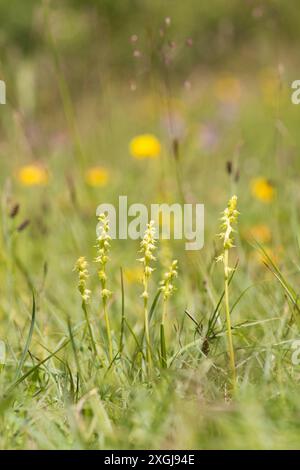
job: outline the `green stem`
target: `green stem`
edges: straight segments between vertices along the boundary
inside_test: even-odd
[[[160,328],[160,333],[161,351],[161,362],[162,368],[167,368],[167,360],[166,345],[165,338],[164,325],[165,324],[161,323]]]
[[[121,284],[121,288],[122,308],[121,327],[120,339],[119,350],[120,354],[122,354],[124,346],[124,338],[125,318],[125,305],[124,298],[125,300],[124,291],[124,287],[123,272],[122,268],[120,268]]]
[[[163,326],[165,323],[166,318],[167,314],[167,301],[166,299],[162,299],[164,300],[163,302],[163,306],[162,321]]]
[[[147,297],[148,293],[148,284],[146,278],[144,281],[144,291],[146,295],[144,298],[144,323],[146,342],[146,353],[148,365],[148,369],[150,373],[152,366],[152,360],[151,356],[150,339],[149,327],[148,308],[148,301]]]
[[[167,300],[164,299],[163,306],[162,319],[160,328],[160,332],[161,352],[161,363],[163,368],[167,368],[167,357],[166,346],[165,335],[164,326],[166,318],[167,312]]]
[[[84,314],[88,330],[92,346],[95,356],[97,356],[97,351],[95,343],[91,326],[88,315],[86,303],[83,300],[82,305],[82,307]]]
[[[107,310],[106,301],[107,300],[103,300],[103,307],[105,320],[106,326],[107,336],[109,348],[109,359],[111,363],[113,359],[113,357],[112,341],[111,332],[109,318]]]
[[[227,327],[228,349],[229,356],[230,360],[230,364],[232,375],[232,386],[234,392],[236,389],[236,378],[235,359],[233,343],[231,326],[231,322],[229,302],[229,286],[228,277],[229,279],[228,273],[229,269],[228,262],[228,249],[226,249],[224,253],[224,262],[225,284],[225,295],[224,293],[225,303],[226,319]]]

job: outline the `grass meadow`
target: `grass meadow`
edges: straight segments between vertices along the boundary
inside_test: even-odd
[[[26,8],[15,2],[0,2],[3,24],[0,39],[0,79],[6,83],[6,104],[0,107],[0,449],[299,449],[300,422],[299,373],[300,280],[299,193],[300,107],[291,103],[291,82],[300,78],[299,29],[296,0],[285,5],[277,1],[230,2],[215,0],[204,6],[202,2],[90,1],[90,5],[78,0],[45,2],[29,0]],[[119,195],[127,195],[129,204],[205,204],[204,248],[193,251],[185,251],[185,240],[153,240],[153,227],[149,225],[143,240],[109,240],[108,220],[102,215],[98,235],[96,209],[101,202],[118,205]],[[171,235],[176,222],[170,217]]]

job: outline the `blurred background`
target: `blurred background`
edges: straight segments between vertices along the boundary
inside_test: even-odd
[[[253,235],[280,258],[284,246],[294,247],[295,237],[283,227],[287,220],[299,221],[297,211],[288,204],[290,200],[298,201],[298,157],[300,141],[298,129],[299,109],[291,104],[291,84],[300,74],[299,40],[300,18],[296,0],[287,2],[252,0],[213,0],[209,2],[170,0],[109,0],[9,1],[0,0],[2,26],[0,36],[0,79],[6,81],[8,103],[0,108],[0,155],[3,220],[18,203],[18,217],[11,222],[17,229],[15,246],[24,265],[38,266],[32,270],[37,277],[45,261],[52,266],[49,275],[57,291],[57,274],[72,280],[71,265],[82,252],[93,258],[96,206],[103,202],[116,203],[120,194],[127,194],[130,202],[176,202],[183,197],[186,202],[203,202],[206,207],[206,243],[202,255],[207,260],[213,259],[219,213],[232,191],[238,192],[242,216],[240,224],[241,242]],[[157,154],[136,155],[129,146],[133,138],[144,134],[152,136],[159,147]],[[136,242],[132,251],[116,243],[115,265],[135,263]],[[251,258],[251,246],[245,245],[244,262]],[[176,255],[180,257],[182,247],[175,246]]]

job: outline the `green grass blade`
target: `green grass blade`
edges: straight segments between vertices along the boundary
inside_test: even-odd
[[[26,356],[30,345],[33,333],[35,321],[36,313],[36,306],[34,292],[32,291],[33,302],[32,305],[32,314],[30,327],[28,335],[24,349],[15,375],[15,380],[17,380],[18,379],[25,361]]]
[[[86,304],[85,302],[82,302],[82,310],[83,310],[87,326],[90,339],[92,346],[93,351],[96,357],[97,355],[97,351],[95,342],[89,317]]]
[[[80,363],[79,358],[77,352],[76,344],[75,342],[71,323],[70,318],[68,318],[67,323],[70,339],[73,352],[79,378],[83,379],[82,378]]]
[[[70,338],[68,338],[68,339],[64,341],[62,345],[44,359],[34,366],[22,376],[18,379],[6,390],[5,395],[5,396],[13,391],[15,387],[25,380],[28,377],[37,370],[45,363],[53,357],[59,352],[70,342]]]

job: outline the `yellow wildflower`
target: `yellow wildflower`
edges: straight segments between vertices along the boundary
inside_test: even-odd
[[[282,253],[283,251],[282,246],[278,246],[274,249],[270,248],[264,248],[265,254],[263,251],[257,250],[253,251],[251,254],[251,258],[255,263],[262,264],[269,264],[269,262],[268,258],[270,258],[272,262],[276,264],[277,265],[279,264],[282,257]]]
[[[275,188],[271,182],[266,179],[262,177],[260,177],[253,179],[250,184],[252,193],[252,194],[255,198],[265,203],[270,203],[274,199],[276,191]]]
[[[280,89],[280,81],[278,72],[274,69],[270,68],[266,68],[261,71],[259,79],[260,79],[260,85],[263,97],[265,103],[269,105],[275,105],[278,101],[278,97]]]
[[[238,79],[230,74],[226,74],[221,77],[217,79],[214,85],[214,88],[216,96],[220,101],[228,103],[235,103],[239,101],[241,94],[241,87],[239,79]]]
[[[132,139],[129,146],[131,155],[137,159],[150,158],[156,158],[160,155],[161,151],[161,145],[158,139],[154,135],[148,134],[144,134],[137,136]]]
[[[85,174],[85,180],[88,185],[94,187],[105,186],[107,183],[109,178],[109,174],[107,170],[105,168],[98,166],[94,167],[92,167],[87,170]]]
[[[49,180],[49,176],[48,172],[44,166],[37,164],[30,164],[32,165],[27,165],[20,168],[17,172],[17,178],[20,183],[25,186],[42,186],[47,184]]]
[[[139,267],[128,268],[124,269],[124,276],[126,280],[129,284],[138,283],[139,283],[142,281],[143,277],[143,271],[142,267],[139,266]]]
[[[244,232],[244,234],[245,238],[250,239],[248,240],[254,239],[258,241],[258,242],[262,244],[266,244],[270,242],[272,238],[272,234],[270,228],[265,224],[258,224],[253,226]]]

